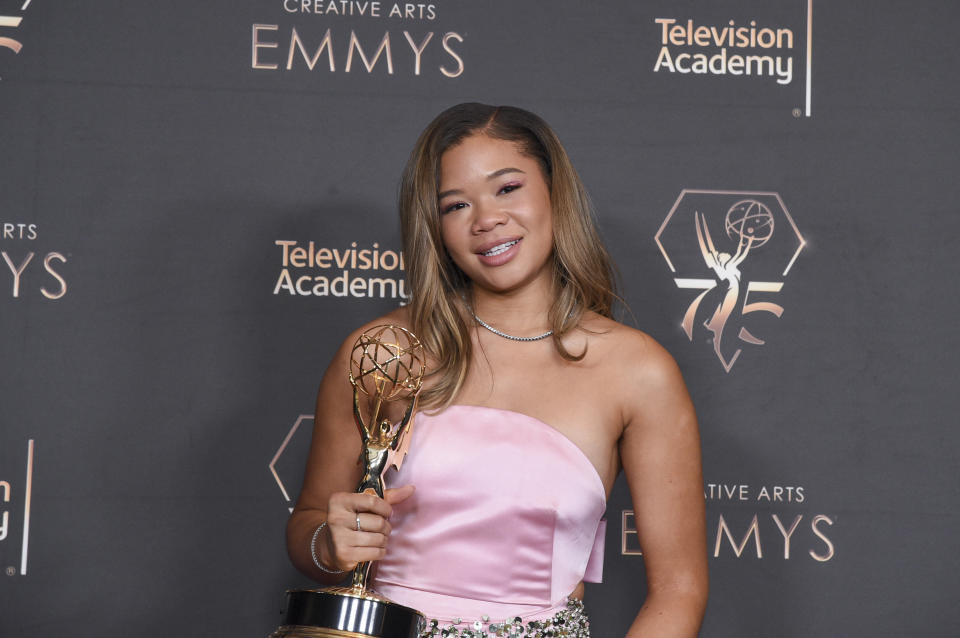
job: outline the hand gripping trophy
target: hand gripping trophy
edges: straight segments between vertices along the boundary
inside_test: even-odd
[[[409,443],[408,435],[425,371],[423,346],[410,331],[394,325],[381,325],[364,332],[355,342],[351,355],[349,379],[353,387],[354,414],[362,439],[363,476],[356,492],[372,492],[382,498],[384,491],[383,475],[389,463],[402,458]],[[423,615],[415,610],[392,602],[366,588],[370,562],[355,566],[349,587],[288,591],[283,623],[270,638],[417,638],[425,622]],[[381,408],[390,401],[408,401],[400,423],[393,424],[386,418],[381,418]],[[368,405],[368,418],[364,419],[363,403]]]

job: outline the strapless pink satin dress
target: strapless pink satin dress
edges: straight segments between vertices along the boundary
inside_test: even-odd
[[[603,558],[605,489],[595,467],[571,440],[538,419],[508,410],[471,406],[451,406],[438,415],[416,414],[408,455],[399,472],[387,472],[387,486],[416,485],[415,494],[394,507],[387,556],[376,563],[373,590],[442,622],[473,621],[488,616],[494,623],[520,615],[525,621],[547,618],[565,607],[566,600],[581,580],[600,582]]]

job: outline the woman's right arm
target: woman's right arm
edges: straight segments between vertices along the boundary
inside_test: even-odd
[[[325,522],[314,543],[316,558],[325,569],[348,572],[359,562],[379,559],[383,556],[390,529],[388,521],[392,502],[398,502],[413,492],[410,487],[387,490],[384,501],[373,495],[354,493],[362,475],[360,434],[353,415],[353,389],[348,379],[349,361],[353,345],[362,328],[349,337],[341,346],[323,377],[318,393],[312,440],[302,490],[287,525],[287,546],[289,557],[297,569],[316,581],[329,584],[341,581],[349,574],[330,574],[317,567],[311,552],[311,543],[317,529]],[[362,531],[356,530],[359,515]]]

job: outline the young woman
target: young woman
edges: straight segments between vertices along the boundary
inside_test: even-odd
[[[589,636],[580,601],[584,579],[596,580],[603,544],[601,515],[617,474],[625,471],[646,566],[648,592],[628,637],[696,636],[706,604],[707,576],[702,483],[697,419],[675,361],[651,338],[610,318],[614,295],[610,261],[596,231],[587,195],[558,138],[541,118],[522,109],[463,103],[440,114],[420,136],[401,179],[400,206],[407,274],[413,297],[408,305],[362,326],[345,340],[320,385],[312,445],[303,489],[287,529],[290,559],[302,572],[323,583],[337,582],[360,561],[375,561],[373,589],[397,602],[420,610],[432,619],[428,632],[454,625],[475,635],[509,635],[532,622],[569,636]],[[345,377],[352,345],[362,331],[387,322],[412,330],[425,346],[430,371],[421,394],[408,454],[399,473],[388,472],[385,499],[353,492],[360,478],[358,431],[352,416],[352,390]]]

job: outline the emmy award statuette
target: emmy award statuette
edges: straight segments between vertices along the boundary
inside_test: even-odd
[[[382,478],[389,462],[402,457],[425,370],[423,347],[415,335],[399,326],[381,325],[364,332],[355,343],[351,355],[349,379],[353,387],[354,414],[362,439],[363,477],[357,489],[358,493],[371,492],[383,498],[384,483]],[[353,571],[350,586],[287,591],[282,624],[270,638],[417,638],[426,621],[420,612],[392,602],[368,589],[366,584],[370,566],[370,562],[358,564]],[[389,401],[408,401],[400,423],[393,424],[386,418],[381,418],[381,407]],[[362,396],[370,407],[365,421],[361,402]]]

